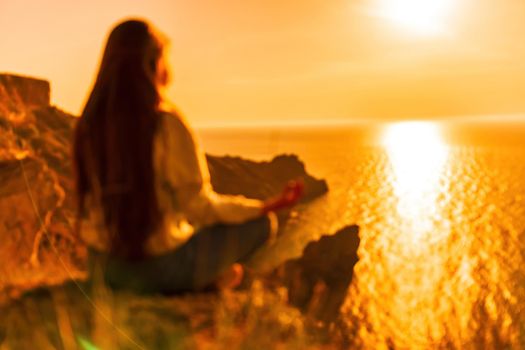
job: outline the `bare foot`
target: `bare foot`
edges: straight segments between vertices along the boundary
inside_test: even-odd
[[[241,264],[235,263],[229,267],[226,271],[221,274],[215,283],[216,287],[219,289],[233,289],[239,286],[243,279],[244,273],[244,269]]]

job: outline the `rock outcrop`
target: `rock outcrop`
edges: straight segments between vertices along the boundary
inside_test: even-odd
[[[66,279],[81,277],[84,273],[85,251],[72,235],[74,216],[70,152],[72,133],[76,118],[50,105],[50,87],[47,81],[11,75],[0,75],[0,241],[0,298],[7,291],[23,290],[41,284],[57,283]],[[304,179],[306,194],[304,200],[310,200],[326,192],[327,188],[325,181],[314,179],[306,173],[304,166],[296,156],[279,156],[269,162],[258,163],[238,158],[208,156],[213,187],[220,193],[241,194],[255,198],[265,198],[278,194],[288,180],[300,177]]]
[[[43,80],[6,74],[0,74],[0,113],[5,114],[19,114],[23,117],[27,109],[38,107],[47,107],[50,103],[50,85],[48,81]]]
[[[348,226],[341,229],[334,234],[321,237],[318,241],[310,242],[305,248],[301,257],[286,262],[279,270],[280,278],[287,288],[289,302],[303,311],[322,321],[330,322],[336,319],[348,293],[348,289],[352,280],[354,267],[358,260],[357,252],[360,244],[359,230],[358,226]]]
[[[304,164],[299,159],[296,155],[280,155],[267,162],[257,162],[237,157],[221,157],[207,156],[212,184],[215,190],[220,193],[235,194],[241,194],[251,198],[266,199],[279,194],[289,180],[301,178],[304,182],[305,186],[305,191],[301,201],[307,202],[327,192],[328,188],[326,181],[317,179],[307,174]]]
[[[70,192],[72,188],[69,143],[75,118],[50,105],[50,87],[47,81],[10,75],[0,75],[0,238],[3,242],[0,246],[0,291],[17,290],[28,288],[44,283],[57,283],[67,278],[75,278],[83,276],[82,267],[75,262],[85,256],[80,246],[75,244],[71,231],[73,208]],[[55,254],[55,249],[62,254]]]

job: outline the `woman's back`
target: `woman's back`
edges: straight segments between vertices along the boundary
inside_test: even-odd
[[[195,231],[219,222],[235,224],[247,221],[260,215],[262,208],[262,202],[240,196],[220,195],[214,192],[211,186],[209,172],[204,154],[200,150],[192,131],[178,114],[173,112],[159,112],[156,131],[153,139],[152,158],[155,194],[160,214],[158,227],[149,233],[144,245],[147,255],[161,254],[176,248],[191,236]],[[100,211],[101,206],[92,192],[87,199],[87,217],[82,224],[82,237],[89,244],[101,250],[110,250],[109,232],[104,228],[103,215]]]

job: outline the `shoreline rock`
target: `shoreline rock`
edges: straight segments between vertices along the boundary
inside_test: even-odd
[[[293,179],[300,178],[304,181],[305,191],[301,202],[308,202],[328,192],[328,186],[325,180],[316,179],[307,173],[304,163],[300,160],[298,156],[293,154],[276,155],[271,161],[264,161],[258,162],[238,157],[226,156],[222,157],[207,155],[207,159],[210,171],[212,186],[217,192],[227,194],[241,194],[251,198],[262,199],[266,199],[279,194],[289,180]]]
[[[288,301],[302,311],[324,322],[332,322],[336,320],[340,310],[348,294],[348,289],[352,281],[354,268],[359,259],[357,253],[360,244],[359,229],[357,225],[349,225],[339,230],[333,234],[322,236],[319,240],[311,242],[304,248],[302,256],[296,259],[287,261],[280,269],[281,278],[288,291]]]

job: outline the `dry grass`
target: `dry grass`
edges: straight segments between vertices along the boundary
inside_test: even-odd
[[[169,297],[157,296],[139,296],[126,292],[113,292],[100,283],[90,287],[85,284],[70,283],[63,286],[34,291],[1,309],[0,330],[0,349],[196,349],[287,349],[338,348],[336,340],[327,341],[327,333],[318,332],[316,323],[286,303],[286,290],[281,288],[271,289],[264,287],[261,282],[255,281],[248,290]]]

